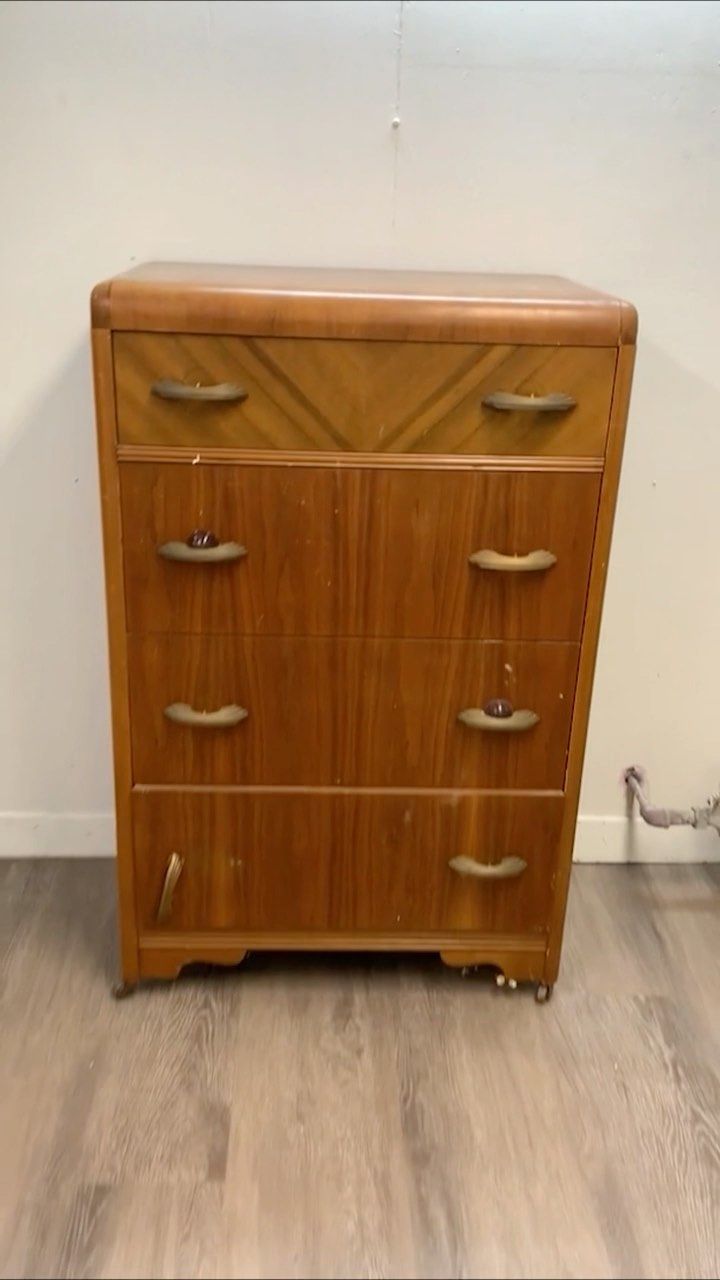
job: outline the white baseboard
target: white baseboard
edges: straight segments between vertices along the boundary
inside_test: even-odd
[[[650,827],[636,817],[629,819],[616,815],[581,815],[578,820],[574,850],[574,860],[579,863],[695,863],[720,862],[720,837],[712,830],[699,831],[689,827],[676,827],[665,830]]]
[[[43,813],[0,811],[0,857],[76,857],[113,856],[115,851],[115,837],[114,816],[109,813]]]
[[[574,856],[578,863],[691,863],[720,861],[720,839],[712,830],[700,831],[679,827],[666,831],[649,828],[637,819],[630,821],[615,815],[598,816],[581,815],[578,822]],[[113,856],[115,848],[114,817],[109,813],[48,813],[0,812],[0,857],[72,857]]]

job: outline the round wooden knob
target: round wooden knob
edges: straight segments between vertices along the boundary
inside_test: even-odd
[[[501,698],[496,698],[488,701],[485,705],[483,709],[487,716],[497,719],[505,719],[510,718],[513,714],[513,706],[508,700]]]
[[[218,540],[214,534],[210,531],[201,529],[195,529],[186,540],[188,546],[194,549],[214,548],[219,545]]]

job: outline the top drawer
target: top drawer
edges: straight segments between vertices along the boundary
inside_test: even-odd
[[[114,339],[118,434],[121,443],[270,450],[309,450],[338,452],[503,455],[600,456],[604,453],[616,356],[615,348],[556,347],[276,338],[249,338],[176,334],[116,333]]]

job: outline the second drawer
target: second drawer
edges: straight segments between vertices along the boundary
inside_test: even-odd
[[[581,633],[601,476],[590,473],[431,471],[320,467],[192,465],[132,463],[121,466],[125,576],[129,630],[137,632],[243,633],[261,635],[355,635],[575,641]],[[210,549],[186,545],[199,529],[221,546]]]
[[[179,784],[563,789],[578,651],[575,644],[309,638],[152,635],[129,637],[134,779],[138,783]]]

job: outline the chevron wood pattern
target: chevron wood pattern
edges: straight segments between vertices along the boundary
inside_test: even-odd
[[[234,337],[172,334],[120,333],[114,335],[118,430],[120,443],[373,453],[600,456],[604,453],[616,356],[615,348],[592,348]],[[232,381],[248,392],[243,402],[211,403],[162,400],[151,392],[153,383],[167,377],[198,386]],[[541,395],[563,391],[578,401],[574,410],[554,413],[505,412],[482,406],[483,396],[496,391]]]

